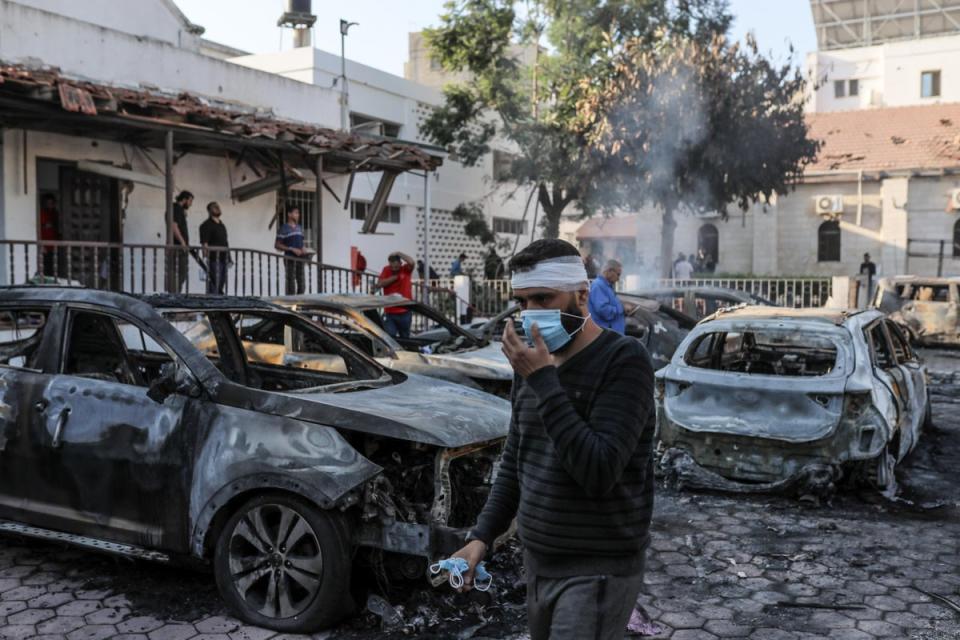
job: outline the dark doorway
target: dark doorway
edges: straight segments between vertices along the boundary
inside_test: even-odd
[[[119,186],[116,179],[80,171],[72,164],[51,160],[38,160],[38,189],[49,205],[51,195],[58,209],[57,234],[62,241],[119,244],[122,238],[121,218],[119,203]],[[88,287],[118,289],[121,285],[121,250],[94,246],[79,246],[58,252],[57,275]]]
[[[715,266],[719,261],[719,233],[717,227],[710,223],[700,226],[698,233],[698,260],[702,254],[702,264],[699,269],[703,271],[713,272]]]
[[[837,221],[829,220],[822,223],[818,229],[818,262],[837,262],[841,260],[841,228]]]

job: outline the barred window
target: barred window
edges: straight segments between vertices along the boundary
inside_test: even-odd
[[[819,226],[818,233],[818,262],[839,262],[841,259],[841,231],[839,222],[835,221],[825,221]]]
[[[493,220],[493,229],[494,233],[500,233],[518,235],[522,235],[526,234],[526,221],[508,218],[494,217]]]
[[[372,203],[367,201],[351,200],[351,219],[363,221],[365,220]],[[380,223],[400,224],[401,220],[401,207],[397,205],[393,205],[387,204],[381,216]]]

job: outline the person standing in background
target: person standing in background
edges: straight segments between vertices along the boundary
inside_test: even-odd
[[[467,259],[467,255],[465,253],[461,253],[451,264],[451,269],[450,273],[451,277],[464,274],[463,267],[463,262]]]
[[[208,294],[222,295],[225,289],[227,272],[229,260],[227,228],[221,219],[222,213],[218,202],[211,202],[207,204],[208,219],[201,224],[199,229],[200,241],[205,251],[207,262],[207,275],[206,290]]]
[[[194,197],[191,192],[184,190],[177,196],[173,205],[173,222],[171,228],[172,244],[179,248],[168,251],[167,271],[167,290],[171,293],[180,293],[187,281],[189,264],[189,232],[187,220],[187,212],[192,205]]]
[[[599,276],[591,282],[588,307],[591,316],[599,327],[609,329],[621,334],[625,334],[625,314],[623,306],[618,297],[614,288],[622,274],[622,264],[615,260],[608,260]]]
[[[60,226],[59,222],[60,218],[56,199],[53,195],[48,193],[42,197],[39,215],[39,222],[40,226],[39,237],[41,241],[59,241],[61,237]],[[47,277],[56,277],[55,269],[56,256],[58,255],[58,247],[52,246],[42,246],[41,250],[43,259],[43,275]],[[61,270],[62,266],[56,265],[60,268],[56,270]]]
[[[285,289],[286,295],[301,295],[304,291],[304,259],[308,258],[310,254],[304,247],[304,236],[300,221],[300,211],[298,205],[287,205],[286,222],[278,227],[275,245],[275,249],[284,253],[287,258],[285,262]]]
[[[860,266],[859,273],[865,278],[867,296],[866,300],[867,306],[873,301],[874,288],[874,282],[877,271],[876,264],[872,262],[871,257],[869,253],[865,253],[863,257],[863,261]]]
[[[674,265],[674,278],[678,280],[688,280],[692,277],[694,269],[683,253],[680,253],[677,260]]]
[[[414,268],[414,260],[408,255],[401,252],[396,252],[388,255],[388,265],[381,271],[379,283],[384,295],[398,294],[408,299],[412,299],[412,275]],[[404,307],[385,307],[384,312],[384,329],[394,338],[409,338],[412,319],[412,311]]]

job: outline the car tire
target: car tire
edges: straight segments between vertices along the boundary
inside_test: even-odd
[[[227,520],[218,536],[214,553],[214,573],[221,596],[233,614],[244,621],[281,632],[307,633],[335,624],[352,609],[350,598],[351,546],[346,524],[339,515],[325,512],[303,499],[283,494],[266,494],[253,498],[244,504]]]

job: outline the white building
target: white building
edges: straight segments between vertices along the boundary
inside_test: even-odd
[[[807,69],[820,86],[810,96],[809,109],[815,112],[960,102],[960,0],[920,0],[908,2],[883,2],[875,0],[810,0],[818,41],[818,50],[807,55]]]
[[[63,240],[159,246],[165,244],[164,131],[174,130],[174,190],[190,189],[197,197],[187,223],[194,244],[207,201],[220,202],[233,246],[249,249],[249,262],[241,268],[266,270],[273,248],[281,185],[286,180],[290,199],[301,204],[306,214],[307,243],[329,264],[348,268],[355,247],[364,253],[370,270],[379,270],[389,252],[397,250],[422,258],[423,167],[428,166],[435,214],[431,216],[431,264],[442,275],[460,249],[471,255],[467,266],[480,267],[479,244],[466,241],[460,224],[450,219],[449,210],[461,202],[487,198],[498,217],[516,217],[516,207],[490,196],[489,165],[468,169],[446,159],[443,151],[396,138],[417,138],[416,123],[440,95],[393,76],[349,62],[355,124],[367,118],[383,122],[382,138],[365,131],[352,135],[338,133],[340,90],[331,84],[340,60],[307,47],[271,56],[237,56],[243,52],[202,39],[202,28],[191,23],[170,0],[138,0],[136,10],[119,10],[112,0],[0,0],[0,68],[8,82],[0,85],[0,237],[6,244],[2,261],[7,281],[21,281],[39,258],[14,255],[9,242],[38,240],[40,199],[50,193],[64,206],[78,180],[91,187],[101,205],[90,224],[91,211],[62,211]],[[360,234],[361,220],[386,168],[399,173],[375,233]],[[146,279],[163,266],[162,250],[155,263],[113,265],[111,278]],[[315,157],[323,157],[323,189],[317,189]],[[190,290],[202,289],[197,270],[191,269]],[[356,205],[342,206],[348,189]],[[124,260],[133,261],[134,250],[124,247]]]

